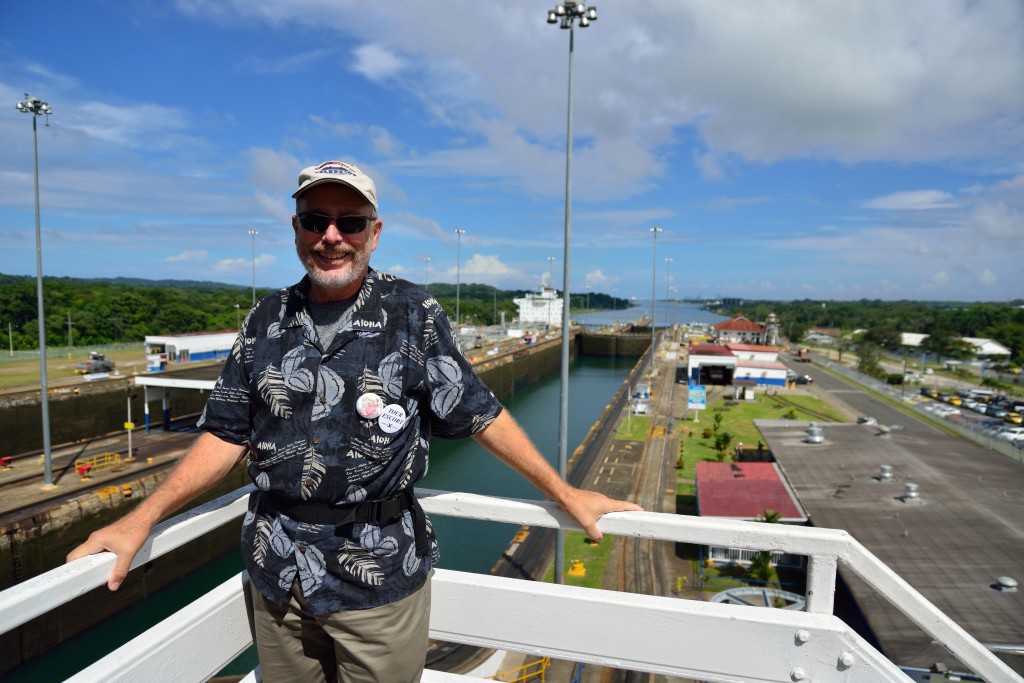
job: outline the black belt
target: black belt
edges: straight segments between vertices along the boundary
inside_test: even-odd
[[[355,504],[331,505],[320,503],[298,502],[270,492],[263,492],[263,499],[271,512],[285,515],[302,523],[341,526],[353,523],[368,523],[380,526],[398,519],[406,509],[412,512],[416,543],[416,555],[425,556],[429,550],[429,540],[426,528],[426,516],[414,494],[410,491],[403,491],[387,498],[367,500]]]

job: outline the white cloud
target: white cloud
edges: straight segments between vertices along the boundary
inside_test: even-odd
[[[863,208],[897,210],[923,210],[957,208],[951,193],[935,190],[921,190],[919,191],[908,191],[898,192],[867,201],[862,204]]]
[[[207,256],[208,252],[204,250],[186,250],[176,255],[167,257],[163,260],[166,262],[182,262],[203,261]]]
[[[989,286],[996,284],[998,280],[997,276],[989,270],[985,270],[979,275],[978,280],[982,285]]]
[[[607,287],[611,287],[619,282],[620,278],[616,276],[607,276],[602,270],[598,269],[586,273],[584,280],[586,284],[594,288]]]
[[[463,266],[462,271],[468,275],[483,276],[495,278],[503,278],[516,275],[519,270],[502,262],[500,257],[496,255],[473,254]]]
[[[227,259],[222,259],[213,265],[213,270],[218,273],[225,274],[233,273],[245,270],[251,270],[253,266],[253,260],[242,258],[231,258]],[[255,265],[257,269],[269,267],[277,262],[277,257],[269,254],[258,254],[255,260]]]
[[[354,71],[361,74],[371,81],[381,81],[394,76],[400,72],[404,65],[404,60],[399,57],[392,51],[380,44],[368,44],[360,46],[353,50],[355,62],[351,67]]]

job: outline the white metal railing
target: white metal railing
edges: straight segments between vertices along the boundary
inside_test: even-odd
[[[715,681],[908,681],[908,677],[831,613],[838,565],[855,573],[974,672],[991,683],[1023,680],[844,531],[641,512],[607,514],[598,524],[605,534],[799,554],[808,557],[807,612],[794,612],[589,589],[442,570],[434,574],[430,636],[443,640],[613,667]],[[208,679],[251,644],[240,574],[68,680],[77,682],[158,680],[188,682]],[[105,583],[114,557],[106,552],[63,566],[0,593],[0,634]],[[427,513],[543,527],[579,528],[553,504],[420,489],[417,494]],[[132,564],[137,567],[243,514],[252,487],[245,487],[159,525]],[[426,672],[424,682],[479,680],[440,672]]]

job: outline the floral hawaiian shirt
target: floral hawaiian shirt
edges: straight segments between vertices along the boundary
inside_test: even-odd
[[[307,309],[309,279],[262,299],[249,313],[198,424],[225,441],[249,447],[248,471],[260,492],[252,496],[242,529],[242,552],[251,581],[270,600],[284,605],[290,585],[298,580],[311,613],[324,614],[389,604],[421,587],[437,559],[436,540],[428,525],[430,553],[417,556],[412,512],[381,525],[355,523],[339,526],[303,523],[270,509],[265,491],[288,501],[329,504],[352,504],[409,491],[427,472],[430,435],[461,439],[480,431],[499,415],[502,405],[476,375],[462,353],[443,308],[425,290],[402,279],[371,269],[329,348],[323,349]]]

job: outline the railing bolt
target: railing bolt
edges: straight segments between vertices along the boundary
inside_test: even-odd
[[[805,671],[801,668],[797,667],[791,673],[791,679],[794,681],[799,681],[803,680],[807,677]]]
[[[839,663],[842,668],[849,668],[853,666],[856,660],[852,652],[843,652],[839,658]]]
[[[796,635],[796,639],[800,644],[808,642],[811,638],[811,634],[806,630],[799,630]]]

